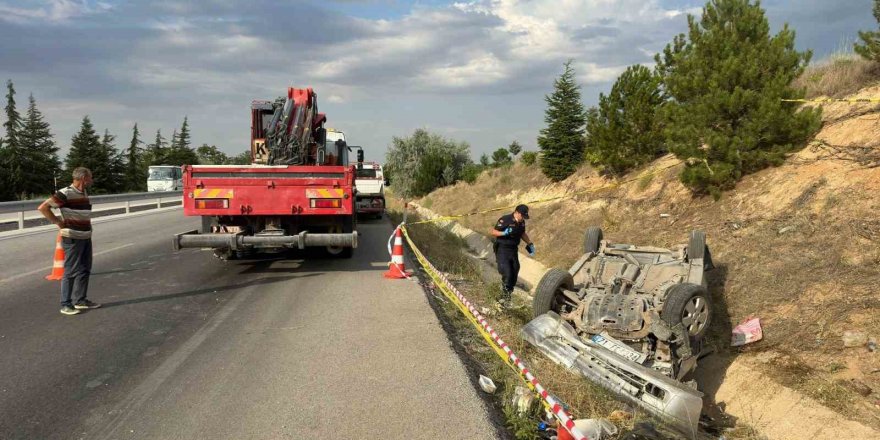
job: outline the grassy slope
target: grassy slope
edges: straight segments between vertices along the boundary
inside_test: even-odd
[[[880,367],[878,356],[862,348],[842,348],[842,331],[858,329],[880,337],[880,323],[876,311],[880,305],[880,222],[876,214],[880,208],[880,167],[873,166],[880,123],[874,105],[831,104],[825,107],[825,126],[816,138],[826,143],[813,143],[783,165],[748,176],[717,203],[708,198],[693,198],[677,179],[677,160],[667,156],[624,178],[627,182],[616,188],[586,167],[565,181],[553,185],[536,169],[520,165],[486,172],[473,184],[462,183],[436,191],[423,199],[422,205],[442,214],[458,214],[583,191],[593,192],[561,201],[533,204],[529,233],[538,246],[538,259],[548,266],[566,267],[580,256],[583,232],[590,225],[602,225],[609,240],[666,246],[686,243],[689,230],[705,230],[717,267],[711,285],[716,312],[711,344],[718,352],[759,358],[767,373],[784,384],[803,391],[849,417],[880,427],[880,410],[850,390],[845,382],[854,378],[880,390],[880,375],[871,372]],[[762,318],[765,340],[735,352],[727,346],[731,326],[752,315]],[[501,212],[466,217],[461,223],[479,232],[488,229]],[[860,91],[856,97],[880,96],[880,86]]]

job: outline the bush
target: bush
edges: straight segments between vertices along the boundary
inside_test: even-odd
[[[522,163],[528,166],[531,166],[535,164],[537,160],[537,152],[530,151],[526,151],[522,153],[521,158]]]
[[[600,93],[598,107],[589,110],[587,116],[586,158],[591,164],[598,167],[605,173],[617,175],[622,174],[637,166],[647,163],[665,153],[665,148],[659,122],[656,116],[659,107],[664,101],[660,88],[660,78],[646,67],[639,65],[630,67],[617,79],[608,96]]]
[[[722,190],[730,188],[745,174],[782,163],[786,155],[803,147],[807,139],[820,127],[820,111],[807,108],[799,111],[797,106],[780,100],[802,98],[805,92],[792,88],[792,81],[801,75],[811,56],[811,52],[799,52],[794,49],[795,33],[785,25],[776,36],[770,36],[768,22],[759,3],[754,4],[749,0],[713,0],[705,6],[701,22],[689,15],[689,36],[679,35],[656,58],[665,90],[672,99],[661,109],[668,148],[687,164],[681,175],[682,182],[697,193],[710,193],[717,198]]]

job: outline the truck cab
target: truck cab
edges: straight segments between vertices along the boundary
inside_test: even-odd
[[[374,162],[363,162],[356,167],[355,175],[356,197],[356,205],[358,214],[366,214],[381,217],[385,209],[384,186],[384,177],[381,164]]]

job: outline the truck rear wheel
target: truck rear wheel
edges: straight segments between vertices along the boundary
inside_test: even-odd
[[[353,254],[353,247],[326,246],[325,249],[326,253],[331,257],[347,259],[352,258]],[[328,233],[349,233],[353,232],[353,221],[350,219],[346,219],[341,226],[337,224],[328,228]]]

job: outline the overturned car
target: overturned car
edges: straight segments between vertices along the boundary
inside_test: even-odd
[[[702,349],[702,340],[710,324],[712,311],[704,273],[713,267],[704,232],[692,231],[688,244],[670,249],[614,243],[604,240],[601,228],[589,228],[584,235],[584,255],[567,271],[553,268],[544,275],[535,290],[533,306],[535,318],[522,329],[522,337],[555,361],[579,372],[586,377],[664,419],[690,437],[695,437],[702,406],[702,396],[693,381],[686,381],[695,368]]]

